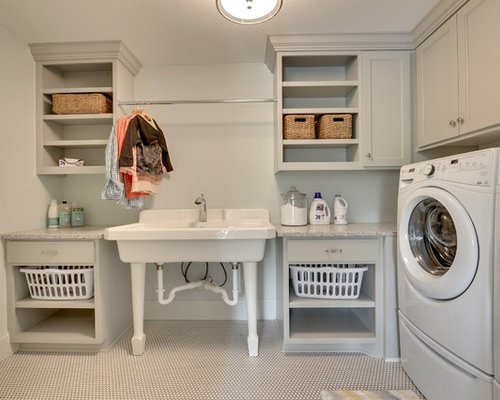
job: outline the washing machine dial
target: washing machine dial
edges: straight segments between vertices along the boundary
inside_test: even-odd
[[[423,174],[428,177],[432,176],[435,171],[435,166],[432,164],[426,164],[423,169]]]

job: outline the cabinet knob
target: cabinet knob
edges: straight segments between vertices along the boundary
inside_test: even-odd
[[[325,252],[328,254],[340,254],[342,253],[342,249],[325,249]]]
[[[465,121],[464,118],[460,117],[459,118],[458,116],[457,121],[460,125],[463,125]]]
[[[369,158],[373,158],[372,157],[371,153],[366,153],[366,158],[371,159]]]
[[[457,123],[455,120],[451,120],[450,119],[449,124],[451,127],[456,127]]]

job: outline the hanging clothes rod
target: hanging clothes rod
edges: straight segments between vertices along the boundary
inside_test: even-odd
[[[208,99],[186,100],[149,100],[127,101],[118,101],[118,106],[130,105],[134,106],[141,105],[164,105],[187,104],[208,104],[231,103],[255,103],[276,102],[276,98],[263,98],[243,99],[239,99],[236,98],[232,99]]]

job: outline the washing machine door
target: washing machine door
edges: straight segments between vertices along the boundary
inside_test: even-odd
[[[475,276],[478,264],[478,243],[475,228],[467,212],[457,199],[445,190],[434,187],[426,187],[414,191],[400,206],[400,215],[398,225],[399,250],[403,261],[403,266],[405,275],[414,288],[426,296],[441,300],[454,298],[460,295],[468,288]]]

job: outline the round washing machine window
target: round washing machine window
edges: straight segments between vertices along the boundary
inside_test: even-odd
[[[478,243],[474,226],[468,214],[459,201],[448,192],[442,189],[429,187],[416,190],[402,205],[398,230],[400,252],[404,263],[405,274],[409,281],[419,292],[436,299],[449,299],[459,296],[467,289],[474,278],[478,264]]]
[[[448,272],[456,257],[457,241],[456,229],[452,217],[447,209],[437,200],[433,198],[426,198],[418,203],[410,214],[408,229],[409,233],[408,238],[410,247],[414,256],[421,267],[429,273],[433,275],[440,276]]]

